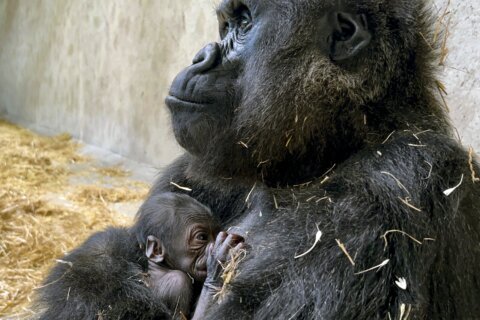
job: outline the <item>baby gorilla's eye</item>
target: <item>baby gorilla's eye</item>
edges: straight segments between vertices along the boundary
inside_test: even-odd
[[[196,240],[201,241],[207,241],[208,239],[208,234],[203,232],[199,233],[195,236],[195,238]]]

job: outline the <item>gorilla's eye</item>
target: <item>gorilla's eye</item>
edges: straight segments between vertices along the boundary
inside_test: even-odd
[[[252,25],[252,16],[250,11],[248,7],[242,2],[238,0],[230,0],[221,6],[217,9],[217,13],[219,22],[221,39],[223,39],[231,32],[238,35],[245,35],[245,33],[249,31]]]
[[[199,241],[207,241],[208,239],[208,234],[204,232],[200,232],[196,234],[195,239]]]
[[[251,25],[252,21],[250,12],[247,7],[243,6],[237,10],[237,24],[239,28],[243,30],[247,30]]]

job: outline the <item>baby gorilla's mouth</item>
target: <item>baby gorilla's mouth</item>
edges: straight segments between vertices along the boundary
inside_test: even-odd
[[[190,275],[194,283],[199,282],[203,283],[206,280],[207,276],[207,269],[201,269],[195,268],[191,274]]]
[[[195,268],[194,271],[195,277],[202,281],[204,281],[207,275],[206,257],[204,256],[198,258],[195,264]]]
[[[207,277],[207,271],[206,269],[204,270],[197,270],[196,273],[197,277],[203,280]]]

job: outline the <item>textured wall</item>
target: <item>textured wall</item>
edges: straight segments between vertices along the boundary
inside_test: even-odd
[[[480,153],[480,33],[480,1],[452,0],[447,8],[448,0],[434,0],[440,17],[446,14],[443,20],[448,26],[447,42],[448,54],[443,70],[442,79],[447,89],[448,94],[446,98],[452,120],[458,131],[462,141],[465,145],[474,147],[479,155]]]
[[[8,117],[56,132],[66,131],[87,142],[135,159],[161,166],[168,162],[180,152],[171,133],[167,111],[163,102],[171,80],[180,69],[190,63],[197,50],[207,43],[208,39],[215,39],[216,25],[214,13],[214,2],[209,0],[135,0],[0,0],[0,107],[8,113]]]
[[[161,166],[169,162],[180,152],[170,132],[168,116],[163,101],[169,84],[176,73],[190,62],[196,51],[209,41],[217,39],[213,0],[43,0],[0,0],[0,111],[8,112],[8,117],[56,132],[66,131],[87,142],[137,160]],[[480,2],[452,0],[446,20],[450,19],[449,52],[443,78],[449,94],[447,98],[453,120],[459,129],[463,142],[480,149],[480,113],[475,106],[480,100],[480,36]],[[448,0],[434,0],[440,13]]]

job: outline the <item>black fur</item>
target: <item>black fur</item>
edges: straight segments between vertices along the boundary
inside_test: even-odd
[[[211,208],[226,227],[235,226],[251,247],[247,260],[242,263],[225,299],[208,311],[207,319],[407,319],[475,319],[480,317],[480,218],[480,184],[472,182],[467,153],[451,136],[451,130],[437,95],[435,68],[438,63],[432,28],[433,22],[425,0],[353,0],[337,1],[303,0],[223,1],[218,10],[222,40],[203,49],[192,66],[186,69],[174,80],[167,104],[171,111],[175,135],[187,153],[169,167],[151,191],[152,195],[168,191],[182,192],[169,182],[192,188],[190,195]],[[332,61],[329,44],[332,28],[325,28],[325,21],[334,21],[337,12],[345,12],[354,19],[366,18],[366,26],[372,37],[367,47],[341,61]],[[309,254],[296,260],[295,255],[306,251],[313,243],[318,230],[322,231],[321,240]],[[463,183],[448,197],[444,191],[458,184],[463,174]],[[343,244],[356,265],[351,264],[336,240]],[[400,278],[406,278],[406,291],[395,284]],[[349,33],[335,33],[335,39],[349,38]],[[383,262],[384,267],[358,274]],[[480,173],[477,163],[473,169]]]
[[[39,308],[42,312],[40,319],[48,320],[61,319],[83,320],[90,319],[157,319],[169,319],[170,311],[160,302],[155,300],[153,293],[145,284],[145,278],[148,268],[148,263],[133,234],[123,228],[111,228],[94,235],[78,248],[67,255],[53,269],[45,282],[44,287],[40,289]]]
[[[111,228],[93,235],[80,246],[64,257],[56,264],[40,289],[36,306],[42,320],[68,319],[77,320],[99,319],[104,320],[156,320],[173,318],[175,312],[174,308],[158,298],[148,284],[148,260],[145,254],[145,242],[148,236],[152,235],[162,240],[168,250],[171,236],[184,228],[181,224],[186,218],[193,219],[198,216],[211,215],[210,210],[188,196],[170,193],[163,193],[156,196],[151,197],[142,205],[136,218],[136,223],[130,228]]]

